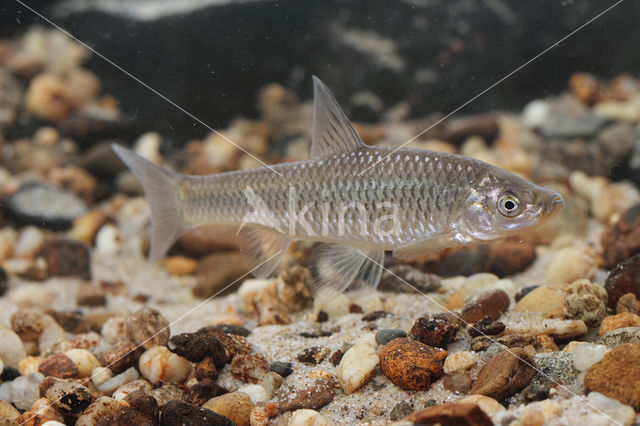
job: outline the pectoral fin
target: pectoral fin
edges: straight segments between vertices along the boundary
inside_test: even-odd
[[[310,267],[314,283],[312,290],[314,296],[320,293],[343,292],[356,280],[365,283],[374,289],[380,281],[384,251],[361,251],[352,247],[333,244],[320,244],[313,250],[310,261]]]
[[[239,234],[241,241],[241,249],[250,259],[256,267],[252,272],[253,276],[261,278],[266,277],[272,273],[286,252],[290,244],[290,239],[284,235],[271,231],[270,229],[254,225],[247,225],[240,230]]]
[[[448,233],[439,234],[423,239],[410,242],[400,246],[395,249],[392,254],[396,258],[404,260],[408,260],[427,253],[439,251],[454,245],[455,241],[453,233],[447,232]]]

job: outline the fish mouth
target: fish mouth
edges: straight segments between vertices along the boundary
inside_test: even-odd
[[[548,209],[550,212],[554,212],[559,211],[564,208],[565,204],[565,203],[561,195],[557,193],[555,193],[551,198],[548,205]]]

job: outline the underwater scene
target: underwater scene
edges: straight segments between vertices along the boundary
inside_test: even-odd
[[[119,425],[325,426],[338,425],[493,425],[640,425],[640,53],[640,3],[631,1],[383,0],[4,0],[0,6],[0,426]]]

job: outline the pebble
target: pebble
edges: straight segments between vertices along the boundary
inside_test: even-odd
[[[231,368],[231,375],[245,383],[257,383],[261,382],[263,378],[269,371],[269,364],[262,354],[256,354],[244,355],[240,354],[233,357]]]
[[[41,313],[31,310],[18,310],[12,315],[10,320],[13,331],[20,337],[22,341],[37,341],[45,328],[52,320],[52,318]]]
[[[376,366],[380,363],[380,359],[376,353],[375,349],[367,343],[357,343],[346,351],[339,364],[337,370],[338,381],[345,393],[350,394],[354,392],[366,384],[372,378]]]
[[[640,316],[629,312],[622,313],[606,317],[602,322],[600,328],[600,337],[612,331],[620,328],[633,327],[640,327]]]
[[[590,278],[595,271],[595,259],[583,249],[572,247],[568,247],[559,250],[555,253],[544,274],[544,282],[551,284],[560,284],[573,282],[579,279]]]
[[[103,367],[98,367],[92,371],[90,376],[92,381],[94,385],[98,388],[103,384],[113,377],[113,372],[109,368]]]
[[[21,414],[17,421],[19,424],[36,425],[43,424],[49,421],[64,422],[64,418],[57,408],[51,404],[49,400],[45,398],[40,398],[35,401],[30,410]]]
[[[93,398],[88,389],[82,385],[70,382],[56,382],[47,389],[45,395],[56,407],[64,413],[70,413],[76,415],[80,414],[93,402]]]
[[[0,419],[6,419],[10,421],[14,421],[20,416],[20,412],[15,408],[8,402],[4,400],[0,399]]]
[[[153,388],[149,382],[143,379],[136,379],[138,380],[133,380],[119,387],[112,393],[111,397],[117,401],[122,401],[128,396],[135,392],[140,391],[147,393]],[[133,375],[130,376],[133,377]]]
[[[250,426],[250,413],[254,406],[254,404],[248,395],[242,392],[233,392],[227,394],[215,397],[206,402],[202,407],[203,408],[208,409],[229,419],[239,426]]]
[[[73,221],[72,227],[69,232],[69,236],[74,239],[90,245],[94,243],[98,231],[107,221],[107,217],[101,209],[97,208],[77,217]]]
[[[548,388],[558,383],[569,385],[575,382],[580,372],[573,364],[573,354],[565,352],[553,352],[549,353],[539,353],[534,355],[535,364],[537,371],[531,382],[531,385],[540,385]]]
[[[170,401],[164,406],[160,412],[160,425],[165,426],[181,426],[186,425],[203,426],[207,425],[228,426],[240,425],[225,417],[208,409],[195,407],[180,401]]]
[[[115,373],[121,373],[130,368],[138,365],[139,359],[143,351],[142,348],[131,342],[118,342],[112,347],[101,353],[98,357],[101,365],[107,367]]]
[[[620,314],[621,313],[628,312],[640,315],[640,302],[636,296],[636,295],[631,293],[627,293],[619,299],[616,305],[616,313]]]
[[[632,406],[636,411],[640,411],[640,344],[626,344],[618,346],[610,351],[599,361],[590,367],[584,378],[585,391],[588,392],[594,391],[619,401],[624,404]]]
[[[631,343],[640,343],[640,327],[624,327],[612,331],[603,336],[596,339],[594,343],[604,345],[610,348],[618,346],[622,344]]]
[[[602,359],[609,350],[606,346],[602,345],[586,343],[581,343],[575,347],[575,349],[571,352],[573,364],[576,369],[581,372],[587,371],[591,366]]]
[[[413,339],[430,346],[444,348],[455,340],[456,333],[459,327],[458,323],[452,320],[450,316],[446,314],[434,314],[434,315],[419,317],[415,322],[410,330],[410,334]]]
[[[403,421],[415,424],[419,424],[430,425],[434,424],[453,425],[493,426],[493,423],[489,417],[477,404],[471,403],[444,403],[420,410],[404,418]]]
[[[552,319],[546,318],[541,315],[529,314],[525,314],[521,316],[511,315],[509,320],[503,319],[506,327],[502,335],[521,334],[528,334],[536,336],[545,335],[560,339],[565,339],[585,334],[589,330],[583,320],[568,320]]]
[[[268,426],[270,419],[278,415],[278,409],[276,405],[272,403],[268,403],[263,405],[258,405],[253,408],[250,415],[250,422],[251,426]]]
[[[474,352],[466,351],[460,351],[448,355],[444,362],[444,371],[447,375],[457,371],[463,371],[468,369],[476,365],[477,360],[477,356]]]
[[[197,380],[201,380],[207,378],[214,380],[216,380],[218,376],[218,372],[214,362],[212,358],[206,358],[201,361],[195,364],[193,373]]]
[[[140,357],[139,364],[139,370],[142,375],[152,383],[163,382],[171,382],[182,383],[190,373],[192,365],[188,360],[172,352],[164,346],[156,346],[144,352]]]
[[[197,406],[201,406],[207,401],[215,397],[228,393],[228,391],[210,379],[204,379],[189,387],[185,393],[184,397],[184,401]]]
[[[95,368],[100,367],[100,364],[96,357],[90,352],[84,349],[70,349],[64,353],[76,366],[78,371],[78,377],[90,377],[91,373]]]
[[[216,368],[220,369],[233,358],[234,355],[241,354],[249,354],[251,351],[251,345],[241,336],[227,334],[215,329],[205,327],[193,333],[185,333],[173,336],[170,340],[168,346],[170,350],[192,362],[197,362],[202,360],[207,357],[211,357],[215,361]]]
[[[262,385],[269,396],[268,400],[272,397],[280,387],[284,381],[283,377],[278,374],[274,372],[270,371],[263,377],[262,381]]]
[[[45,240],[45,235],[40,229],[34,226],[27,226],[22,231],[14,249],[14,256],[21,257],[30,257],[38,250]]]
[[[258,384],[250,384],[239,387],[236,392],[246,393],[254,404],[263,403],[271,399],[272,395],[270,396],[266,390],[262,385]]]
[[[294,371],[293,364],[289,362],[279,361],[274,361],[270,366],[270,371],[274,372],[278,374],[285,379],[287,377]]]
[[[390,420],[395,421],[399,420],[413,413],[414,411],[413,407],[405,401],[401,401],[394,406],[389,415]]]
[[[105,256],[114,255],[118,253],[120,249],[120,237],[118,228],[111,224],[107,223],[100,228],[96,234],[95,239],[95,253]]]
[[[37,356],[28,356],[21,360],[18,367],[20,374],[24,376],[33,373],[39,372],[39,368],[44,358]]]
[[[307,408],[316,410],[323,407],[333,401],[335,394],[335,384],[325,379],[317,379],[312,383],[300,389],[288,392],[280,392],[278,398],[278,405],[280,412],[284,412]]]
[[[603,256],[607,267],[612,268],[618,264],[640,252],[640,204],[636,204],[625,212],[615,224],[611,225],[603,232],[602,237]]]
[[[150,349],[155,346],[163,346],[168,343],[170,334],[169,324],[168,320],[161,315],[157,310],[149,308],[143,308],[128,316],[124,320],[129,340],[146,349]]]
[[[523,297],[516,304],[512,310],[516,312],[538,312],[549,318],[563,318],[563,314],[565,295],[563,291],[553,288],[545,286],[541,286],[533,290]]]
[[[462,317],[465,322],[470,323],[475,323],[487,317],[491,318],[493,320],[497,320],[503,312],[507,310],[510,304],[509,296],[502,290],[493,290],[481,294],[476,298],[465,305],[462,311]]]
[[[607,292],[604,288],[585,279],[582,279],[574,282],[566,288],[567,294],[564,300],[564,304],[563,313],[566,318],[583,320],[589,326],[595,326],[599,324],[606,315],[608,297]]]
[[[67,355],[61,353],[57,354],[51,355],[41,362],[38,369],[40,373],[46,376],[50,376],[60,378],[72,378],[78,376],[78,367]]]
[[[640,272],[640,253],[622,261],[611,270],[605,282],[605,288],[608,294],[608,306],[614,308],[621,297],[627,294],[633,294],[638,298],[640,298]],[[640,227],[640,220],[637,225]],[[640,238],[640,233],[637,237]]]
[[[199,263],[194,259],[189,258],[184,256],[172,256],[165,259],[164,262],[166,268],[168,272],[174,275],[179,276],[187,276],[192,274],[196,269]]]
[[[308,409],[301,409],[293,412],[289,420],[288,426],[333,426],[336,424],[326,417],[314,410]]]
[[[378,345],[384,345],[397,338],[407,337],[407,333],[405,331],[397,329],[383,329],[376,332],[375,336],[375,340]]]
[[[505,407],[493,398],[483,395],[470,395],[457,400],[457,403],[470,403],[477,404],[488,416],[492,416],[497,413],[505,410]]]
[[[208,298],[220,291],[231,282],[240,278],[247,274],[250,269],[245,254],[232,251],[230,252],[219,252],[213,253],[200,260],[199,264],[194,273],[197,281],[193,289],[194,296],[201,298]],[[242,288],[247,281],[254,281],[252,280],[245,280],[240,288]]]
[[[11,381],[6,381],[0,384],[0,399],[14,404],[19,410],[28,410],[40,396],[39,385],[44,379],[44,376],[40,373],[35,373],[25,376],[20,376]]]
[[[486,317],[474,324],[469,324],[467,327],[467,331],[471,337],[476,337],[481,335],[490,336],[500,334],[506,328],[505,324],[499,321],[493,321],[490,317]]]
[[[102,396],[89,405],[85,411],[78,418],[76,422],[76,426],[93,426],[97,424],[100,418],[116,414],[120,407],[116,400],[107,396]]]
[[[406,338],[398,338],[384,346],[379,354],[382,371],[395,385],[407,390],[428,390],[432,383],[444,375],[443,362],[447,356],[447,352]]]
[[[502,351],[494,357],[480,370],[477,380],[472,389],[472,393],[485,395],[501,401],[511,396],[520,391],[529,384],[536,372],[536,365],[532,356],[524,348],[513,348],[508,350]]]
[[[623,404],[616,400],[608,397],[598,392],[590,392],[587,396],[587,402],[593,407],[601,412],[606,414],[609,417],[604,421],[608,423],[610,419],[619,424],[626,425],[633,425],[636,415],[633,408],[627,405]]]
[[[159,407],[165,406],[168,402],[175,400],[182,401],[184,397],[184,393],[181,387],[179,387],[173,384],[166,384],[148,392],[156,401]]]
[[[472,386],[472,381],[470,377],[466,373],[462,372],[456,372],[445,376],[443,383],[444,388],[452,392],[459,394],[464,394],[468,393]]]
[[[2,359],[5,365],[17,368],[21,360],[27,356],[21,339],[16,333],[8,329],[0,329],[0,359]]]
[[[396,264],[383,271],[381,279],[378,288],[379,291],[390,291],[406,293],[420,292],[424,293],[437,292],[441,287],[441,278],[435,274],[425,273],[409,265]]]
[[[102,288],[92,284],[80,284],[77,289],[76,303],[80,306],[88,306],[93,307],[106,305],[106,293]]]
[[[46,242],[34,256],[44,258],[46,265],[46,270],[49,277],[59,276],[64,277],[76,277],[88,281],[91,277],[91,265],[89,248],[83,243],[73,240],[60,238]]]
[[[20,225],[31,225],[58,231],[70,229],[74,219],[86,213],[87,205],[71,191],[59,186],[35,182],[29,182],[20,186],[18,190],[6,200],[6,211]]]
[[[308,364],[312,365],[316,365],[320,363],[330,352],[330,350],[324,347],[315,346],[308,348],[304,349],[297,357],[298,361]]]

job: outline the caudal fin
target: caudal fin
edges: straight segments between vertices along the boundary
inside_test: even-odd
[[[150,206],[152,226],[150,260],[154,261],[160,259],[182,233],[186,230],[182,210],[180,205],[177,181],[177,174],[165,168],[159,166],[147,160],[135,153],[119,145],[112,144],[112,148],[141,184],[143,188],[148,202]]]

